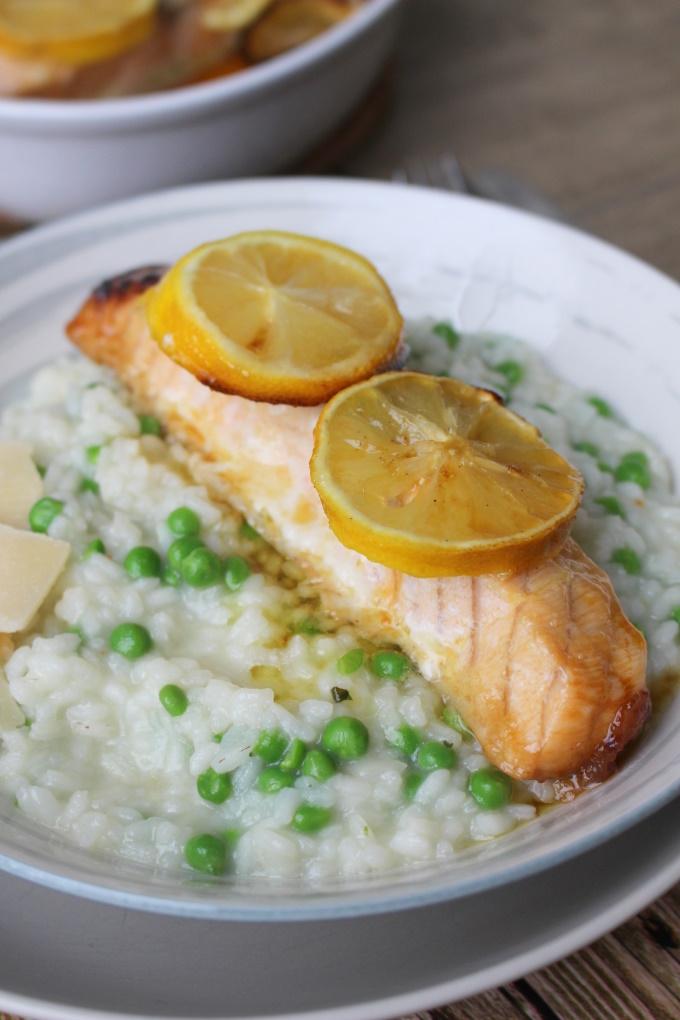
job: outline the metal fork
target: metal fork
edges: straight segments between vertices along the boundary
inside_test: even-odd
[[[484,169],[473,175],[464,173],[455,155],[448,154],[442,156],[408,159],[403,167],[394,171],[391,176],[392,181],[442,189],[489,199],[543,216],[564,223],[574,225],[575,221],[567,212],[531,185],[501,170],[490,168]]]

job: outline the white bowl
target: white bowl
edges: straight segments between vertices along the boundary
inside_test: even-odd
[[[0,246],[0,405],[18,394],[30,370],[69,350],[61,329],[91,288],[107,277],[139,265],[172,261],[205,240],[250,229],[275,229],[312,234],[358,250],[372,260],[393,289],[404,315],[449,318],[466,332],[489,331],[523,338],[564,380],[600,394],[664,450],[676,475],[680,469],[680,447],[671,440],[680,433],[680,286],[620,251],[574,230],[491,203],[430,190],[354,181],[286,179],[239,182],[180,189],[122,203],[41,228]],[[360,880],[331,882],[317,886],[230,878],[215,881],[185,873],[168,872],[68,846],[58,834],[30,822],[0,795],[0,869],[97,900],[187,917],[283,920],[334,918],[405,909],[459,898],[538,873],[606,840],[645,817],[680,791],[680,700],[677,696],[626,756],[619,772],[604,784],[509,834],[448,861]]]
[[[61,215],[104,202],[160,188],[191,182],[272,173],[291,165],[342,123],[375,81],[395,42],[401,0],[368,0],[352,16],[305,45],[268,62],[220,80],[164,92],[109,100],[73,101],[26,99],[0,99],[0,213],[22,220],[34,221]]]

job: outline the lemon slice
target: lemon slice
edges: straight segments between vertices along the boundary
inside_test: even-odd
[[[49,59],[75,64],[85,64],[109,58],[139,43],[147,36],[154,26],[157,0],[0,0],[0,48],[20,58]]]
[[[368,377],[392,360],[401,340],[402,320],[388,287],[371,264],[353,252],[321,240],[290,234],[269,231],[242,234],[200,247],[181,259],[147,296],[146,313],[151,334],[167,355],[213,389],[262,401],[312,405],[321,403],[345,386]]]
[[[257,62],[269,59],[307,42],[347,17],[352,11],[352,7],[329,0],[282,0],[255,25],[248,33],[245,44],[246,54],[250,60]]]
[[[543,441],[537,429],[504,407],[496,395],[455,380],[408,372],[392,372],[343,390],[328,403],[317,424],[310,471],[331,527],[341,542],[372,560],[411,575],[426,577],[518,572],[559,551],[566,538],[585,486],[580,473]]]
[[[207,29],[215,31],[233,31],[242,29],[250,25],[260,17],[268,7],[272,6],[273,0],[209,0],[201,15],[201,22]]]

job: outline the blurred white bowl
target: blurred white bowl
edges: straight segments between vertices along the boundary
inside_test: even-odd
[[[285,168],[309,151],[347,117],[375,81],[395,42],[401,0],[368,0],[352,16],[310,42],[271,61],[217,81],[158,93],[108,100],[83,101],[24,99],[0,99],[0,213],[21,220],[35,221],[78,210],[103,202],[176,184],[269,173]]]

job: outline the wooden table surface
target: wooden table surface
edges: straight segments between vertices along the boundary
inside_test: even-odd
[[[392,77],[392,94],[386,111],[366,141],[348,155],[346,142],[330,148],[309,166],[362,176],[384,177],[411,158],[454,152],[468,172],[494,166],[530,182],[559,203],[587,230],[626,249],[680,280],[680,4],[675,0],[435,0],[410,0]],[[569,958],[507,986],[419,1016],[442,1020],[676,1020],[680,1017],[680,886],[611,934]],[[379,97],[350,137],[364,135],[380,105]]]

